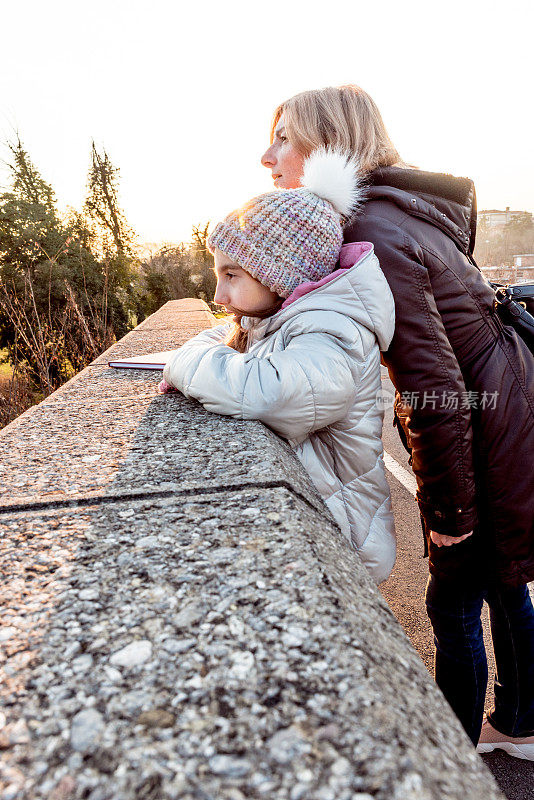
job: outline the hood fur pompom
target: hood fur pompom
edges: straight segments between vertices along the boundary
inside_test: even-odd
[[[301,186],[325,200],[329,201],[337,212],[344,217],[348,217],[358,210],[364,198],[363,181],[357,161],[345,151],[329,147],[322,147],[313,151],[305,161],[303,167],[303,175],[301,179]]]

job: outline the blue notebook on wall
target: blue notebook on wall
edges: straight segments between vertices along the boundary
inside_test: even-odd
[[[177,351],[177,349],[169,351],[165,351],[138,356],[122,359],[116,359],[108,361],[108,366],[114,368],[157,370],[163,371],[166,364]]]

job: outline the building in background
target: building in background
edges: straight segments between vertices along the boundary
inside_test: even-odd
[[[526,254],[522,254],[514,255],[514,269],[515,269],[518,282],[534,282],[534,253],[530,253]]]
[[[514,266],[508,266],[504,265],[496,266],[485,266],[481,267],[481,271],[486,278],[491,282],[508,284],[519,283],[534,283],[534,253],[529,254],[520,254],[514,256]]]
[[[480,268],[482,273],[487,279],[489,282],[502,284],[515,283],[515,269],[512,267],[508,267],[504,265],[498,266],[484,266]]]
[[[512,211],[508,206],[504,211],[494,209],[479,212],[475,247],[475,259],[481,266],[484,274],[492,281],[503,283],[534,282],[534,215],[527,211]]]
[[[526,212],[522,211],[511,211],[509,206],[504,210],[484,210],[478,212],[478,224],[485,227],[490,235],[496,235],[502,233],[506,224],[517,218],[521,217]]]

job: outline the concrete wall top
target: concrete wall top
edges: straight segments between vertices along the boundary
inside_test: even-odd
[[[259,423],[219,417],[177,394],[157,395],[160,373],[107,369],[108,358],[171,349],[214,321],[205,303],[187,300],[168,303],[37,407],[32,408],[0,432],[0,558],[2,573],[0,731],[2,800],[45,798],[52,800],[158,800],[162,798],[305,800],[496,800],[501,794],[357,557],[343,537],[286,443]]]

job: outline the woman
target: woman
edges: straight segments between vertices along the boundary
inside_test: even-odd
[[[493,307],[493,291],[472,261],[476,224],[475,188],[470,180],[407,168],[395,150],[374,101],[357,86],[345,86],[301,93],[279,106],[274,113],[270,146],[261,161],[271,171],[276,187],[298,187],[304,158],[315,148],[326,145],[340,146],[357,158],[368,183],[367,202],[345,229],[345,241],[366,240],[372,242],[395,299],[396,329],[391,345],[383,358],[396,389],[395,420],[405,445],[410,449],[430,570],[426,601],[436,640],[436,680],[473,742],[485,753],[498,746],[519,757],[534,760],[534,612],[526,584],[534,578],[534,472],[529,461],[534,453],[534,364],[531,353],[511,328],[503,326]],[[495,705],[481,729],[488,673],[480,617],[483,600],[488,601],[496,662]]]

